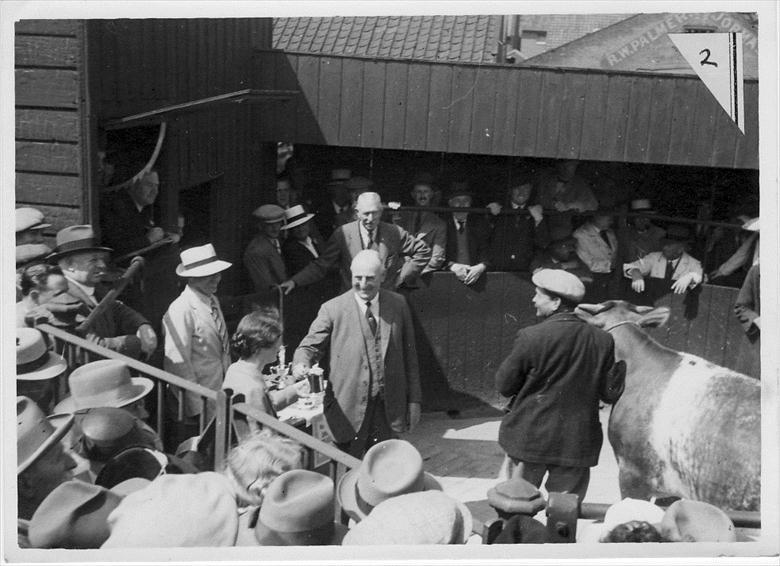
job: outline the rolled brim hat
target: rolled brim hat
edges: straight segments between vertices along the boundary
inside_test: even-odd
[[[212,243],[183,250],[180,255],[181,262],[176,268],[176,274],[181,277],[204,277],[216,274],[227,269],[232,266],[232,263],[218,259]]]
[[[108,253],[113,252],[112,248],[100,246],[91,225],[76,225],[67,227],[59,231],[56,236],[56,246],[53,252],[46,257],[46,260],[51,263],[55,262],[64,257],[76,253],[81,253],[91,251],[99,251]]]
[[[17,328],[16,380],[29,381],[47,380],[59,376],[67,370],[67,363],[62,356],[48,350],[43,336],[39,330],[28,328]]]
[[[130,377],[130,384],[122,387],[112,399],[105,398],[104,393],[91,397],[85,396],[77,399],[73,396],[66,397],[54,407],[53,414],[72,413],[78,410],[95,408],[100,407],[111,407],[120,408],[125,407],[139,400],[144,397],[151,391],[154,386],[154,382],[150,379],[145,377]]]
[[[311,220],[315,215],[311,213],[307,213],[302,205],[294,205],[284,212],[285,225],[280,229],[287,230],[303,224]]]

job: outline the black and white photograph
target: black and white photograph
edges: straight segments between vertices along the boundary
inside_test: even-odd
[[[173,562],[485,563],[651,560],[655,563],[776,564],[780,546],[779,316],[778,2],[491,2],[41,1],[0,2],[2,153],[2,349],[2,559],[8,563]],[[15,266],[11,266],[10,226],[15,226]]]

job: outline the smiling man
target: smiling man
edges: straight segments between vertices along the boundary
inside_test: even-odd
[[[329,352],[329,378],[324,401],[324,413],[338,447],[359,458],[373,445],[413,429],[419,421],[421,397],[417,356],[411,315],[404,298],[397,293],[381,288],[384,270],[379,253],[374,250],[364,250],[357,253],[351,263],[352,289],[323,304],[307,335],[296,350],[293,362],[293,374],[301,379],[313,364],[319,361]]]
[[[383,209],[380,195],[374,192],[366,192],[359,195],[356,205],[358,219],[337,228],[330,237],[322,254],[303,269],[279,285],[288,293],[297,287],[309,285],[322,279],[331,268],[337,267],[341,273],[343,289],[350,288],[350,265],[353,258],[362,250],[373,250],[377,252],[386,271],[382,287],[386,289],[395,289],[405,283],[413,282],[430,261],[431,251],[426,243],[414,237],[402,228],[393,224],[381,221]]]
[[[622,393],[625,380],[625,362],[615,362],[613,338],[607,332],[589,325],[572,312],[585,294],[584,286],[577,276],[562,270],[542,269],[533,275],[532,281],[536,287],[533,304],[542,322],[519,331],[511,352],[498,369],[495,379],[497,389],[504,397],[512,397],[511,405],[499,428],[499,443],[507,454],[500,476],[504,479],[521,477],[539,488],[545,474],[550,472],[545,484],[548,491],[575,493],[583,500],[588,487],[591,467],[596,465],[603,440],[599,416],[599,401],[615,403]]]

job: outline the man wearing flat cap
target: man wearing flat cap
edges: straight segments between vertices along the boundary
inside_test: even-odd
[[[52,225],[44,222],[44,216],[39,210],[29,207],[17,208],[15,212],[16,236],[16,251],[17,285],[16,301],[21,300],[20,285],[21,271],[28,266],[45,261],[45,257],[51,252],[51,248],[44,242],[43,229],[48,228]]]
[[[91,313],[108,293],[101,282],[106,272],[108,259],[112,249],[99,245],[91,225],[78,225],[65,228],[57,233],[55,250],[46,258],[51,263],[57,263],[68,282],[68,294],[81,302],[87,313]],[[119,300],[114,300],[107,309],[94,318],[92,325],[87,330],[87,338],[113,351],[139,359],[142,354],[147,358],[157,349],[157,336],[149,321],[142,315]]]
[[[277,205],[267,204],[259,207],[253,212],[253,216],[258,220],[258,233],[249,244],[244,254],[243,261],[253,284],[254,292],[259,293],[269,293],[273,287],[288,279],[282,254],[281,231],[285,218],[285,210]]]
[[[506,455],[501,477],[521,477],[539,488],[547,471],[546,490],[550,491],[574,493],[583,501],[588,487],[591,467],[597,464],[603,438],[599,415],[599,401],[615,403],[623,392],[625,379],[625,361],[615,362],[613,337],[605,331],[587,324],[573,313],[585,292],[584,286],[578,277],[563,270],[542,269],[531,277],[536,289],[533,301],[537,316],[544,319],[541,323],[520,330],[510,353],[498,369],[495,379],[497,389],[503,396],[512,398],[510,407],[500,426],[498,440]]]

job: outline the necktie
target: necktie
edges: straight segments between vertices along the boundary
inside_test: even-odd
[[[608,237],[607,232],[606,230],[603,230],[599,232],[602,239],[607,245],[610,249],[612,248],[611,243]]]
[[[421,213],[416,211],[413,226],[413,235],[415,235],[419,233],[421,224]]]
[[[373,247],[374,241],[374,237],[373,230],[367,230],[368,236],[368,240],[367,244],[366,249],[370,249]]]
[[[670,282],[672,279],[673,273],[674,275],[675,268],[674,264],[672,260],[667,260],[666,268],[665,273],[665,278],[664,276],[665,281]]]
[[[460,220],[458,220],[457,223],[457,231],[462,234],[464,230],[464,226],[465,222]]]
[[[365,316],[371,331],[374,336],[376,335],[377,327],[377,322],[371,310],[371,301],[366,301],[366,311]]]
[[[278,254],[281,255],[281,249],[280,244],[278,239],[273,239],[272,242]]]
[[[211,313],[213,319],[225,353],[229,353],[229,345],[227,333],[223,320],[220,314],[219,308],[216,300],[214,296],[210,297]]]

